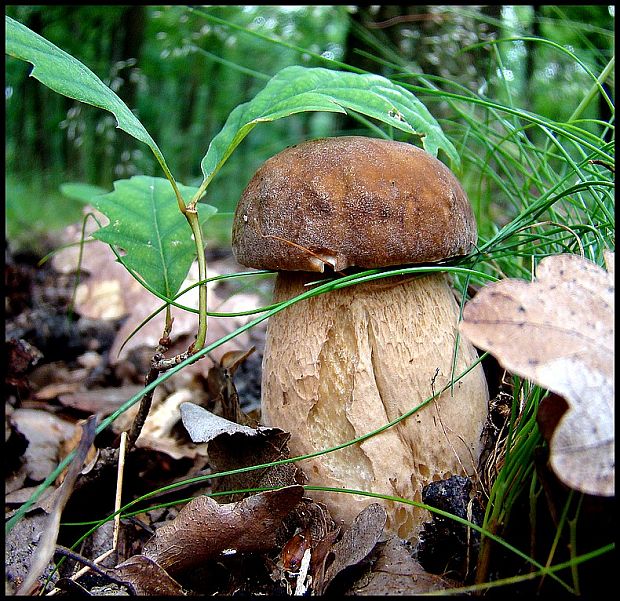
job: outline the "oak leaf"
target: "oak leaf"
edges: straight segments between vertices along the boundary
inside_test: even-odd
[[[544,258],[538,267],[535,282],[507,279],[486,286],[465,306],[460,331],[477,346],[492,353],[504,368],[563,397],[568,404],[568,409],[559,422],[550,440],[550,464],[559,479],[572,488],[586,493],[603,496],[614,496],[614,301],[613,255],[606,256],[607,271],[595,264],[576,255],[564,254]]]
[[[159,528],[143,549],[143,554],[171,574],[176,574],[200,565],[224,552],[231,553],[270,551],[276,544],[276,537],[283,520],[302,499],[303,486],[290,486],[253,495],[239,502],[220,505],[214,500],[205,496],[197,497],[185,506],[174,520]]]

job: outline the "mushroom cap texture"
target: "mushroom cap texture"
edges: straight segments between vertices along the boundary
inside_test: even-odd
[[[326,262],[337,271],[353,266],[368,268],[436,261],[469,253],[478,240],[475,219],[466,195],[453,173],[441,162],[426,152],[407,143],[364,137],[347,136],[309,141],[286,149],[265,162],[251,179],[237,206],[232,233],[233,250],[238,263],[261,269],[322,272]]]

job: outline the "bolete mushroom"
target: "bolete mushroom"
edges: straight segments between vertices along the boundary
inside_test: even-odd
[[[478,237],[470,203],[453,173],[437,159],[411,144],[361,137],[340,137],[315,140],[290,147],[265,162],[251,180],[238,203],[233,226],[233,251],[239,263],[256,268],[278,270],[274,296],[275,303],[297,295],[327,266],[337,272],[353,267],[365,268],[433,262],[470,253]],[[411,410],[451,382],[459,309],[445,272],[415,277],[402,275],[337,289],[297,303],[269,318],[263,363],[262,386],[262,421],[291,433],[290,452],[299,455],[326,449],[368,433]],[[356,489],[421,501],[422,487],[430,482],[459,474],[474,474],[481,447],[480,437],[487,414],[488,390],[480,364],[449,389],[402,422],[365,441],[302,463],[310,484]],[[390,530],[405,539],[415,539],[429,515],[425,510],[401,503],[385,502]],[[315,492],[312,497],[325,503],[334,517],[348,523],[375,498],[347,494]],[[460,374],[478,358],[475,348],[460,338],[454,374]]]

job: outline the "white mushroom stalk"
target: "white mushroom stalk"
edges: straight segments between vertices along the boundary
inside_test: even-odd
[[[250,182],[238,206],[233,233],[233,247],[239,262],[253,267],[279,269],[274,295],[275,303],[299,295],[316,276],[327,260],[337,269],[423,263],[469,253],[476,240],[475,224],[469,202],[453,174],[439,160],[408,144],[356,137],[316,140],[286,150],[267,161]],[[298,456],[333,447],[376,430],[417,406],[448,385],[453,374],[460,374],[479,359],[474,348],[461,338],[454,364],[459,308],[445,273],[435,273],[422,276],[397,276],[334,290],[292,305],[269,319],[263,363],[262,390],[262,422],[291,432],[290,452]],[[419,501],[425,484],[459,474],[474,475],[481,449],[480,437],[487,415],[488,391],[480,364],[409,418],[362,442],[303,462],[302,467],[312,485],[351,488]],[[386,501],[388,529],[402,538],[414,540],[429,517],[427,512],[408,505]],[[312,496],[326,504],[335,518],[350,524],[362,509],[377,499],[346,494],[312,492]]]

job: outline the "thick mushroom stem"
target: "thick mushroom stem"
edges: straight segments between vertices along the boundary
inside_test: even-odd
[[[291,432],[290,451],[296,456],[335,446],[375,430],[425,401],[450,382],[459,310],[444,273],[420,277],[399,276],[339,289],[295,304],[270,318],[263,363],[262,402],[263,422]],[[488,390],[480,364],[443,394],[397,425],[365,441],[301,463],[310,484],[358,489],[420,501],[424,484],[458,474],[474,474],[481,448],[480,437],[487,413]],[[384,502],[388,513],[388,529],[402,538],[414,541],[429,516],[427,511],[402,503]],[[350,524],[356,515],[375,498],[339,493],[312,492],[312,497],[325,503],[335,518]],[[308,290],[303,285],[317,275],[282,271],[278,276],[274,294],[276,303]],[[456,377],[477,359],[476,349],[460,338],[454,373]]]

